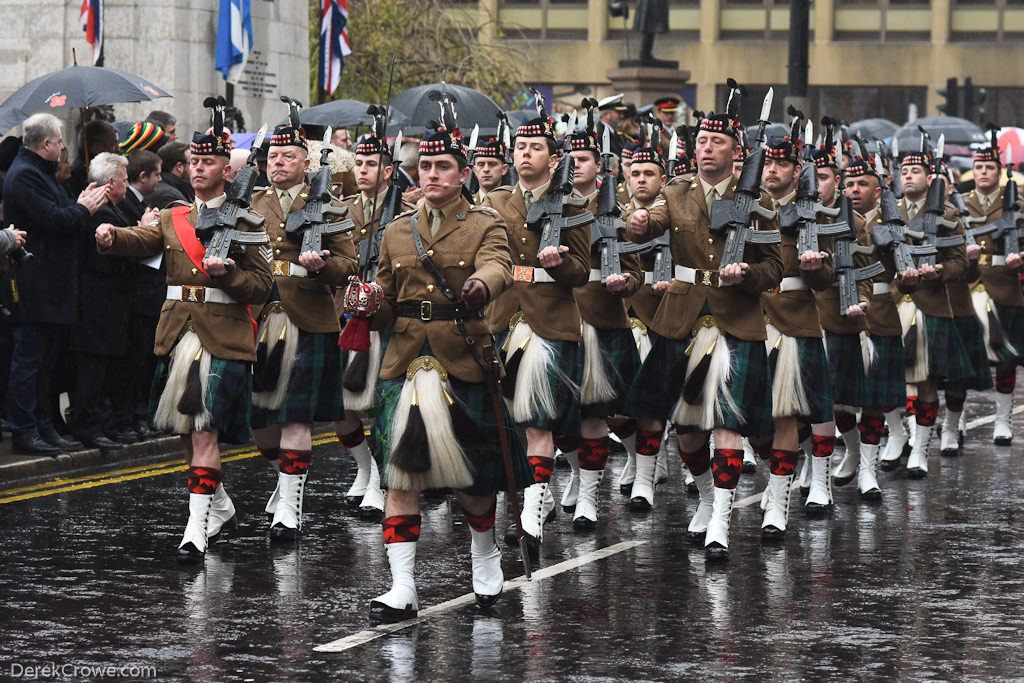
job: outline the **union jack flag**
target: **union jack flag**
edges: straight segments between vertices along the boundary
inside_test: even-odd
[[[352,53],[346,27],[348,16],[348,0],[323,0],[323,5],[320,36],[320,59],[319,64],[320,82],[326,94],[332,94],[339,85],[345,57]]]
[[[82,0],[79,19],[86,34],[87,41],[92,47],[92,65],[97,64],[101,55],[102,41],[102,26],[103,4],[102,0]]]

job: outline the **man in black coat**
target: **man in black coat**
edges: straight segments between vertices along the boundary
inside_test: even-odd
[[[144,201],[151,206],[158,209],[163,209],[175,201],[182,201],[188,203],[194,201],[195,195],[189,180],[189,174],[190,152],[188,146],[182,143],[175,142],[162,146],[157,153],[162,163],[162,177],[154,191],[144,196]]]
[[[23,144],[4,181],[5,221],[28,232],[28,247],[35,257],[11,271],[12,278],[9,282],[13,315],[13,347],[7,397],[7,418],[13,433],[14,451],[18,453],[53,456],[81,445],[62,439],[55,429],[48,407],[51,403],[50,384],[59,337],[78,317],[78,270],[80,241],[90,237],[87,220],[106,200],[106,187],[90,185],[79,195],[76,203],[57,182],[55,174],[63,143],[60,122],[51,114],[37,114],[25,121]]]

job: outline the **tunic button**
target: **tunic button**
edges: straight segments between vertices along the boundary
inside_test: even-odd
[[[528,228],[528,225],[525,221],[523,225],[524,228]]]
[[[283,223],[280,223],[280,228],[283,229],[285,228],[285,223],[281,222]]]
[[[708,254],[708,257],[709,261],[713,261],[714,259],[714,255],[712,254]]]
[[[707,244],[713,244],[713,238],[708,238],[707,242],[709,243]]]
[[[674,227],[673,230],[675,232],[679,232],[679,227]]]
[[[283,241],[283,237],[279,236],[276,238],[278,243]]]
[[[198,273],[198,269],[194,267],[194,268],[191,269],[192,274],[195,275]]]
[[[518,255],[521,260],[525,260],[525,254],[522,253]]]
[[[169,245],[165,245],[165,249],[168,250],[172,249],[171,248],[171,246]]]
[[[427,289],[428,293],[433,292],[434,290],[434,285],[430,284],[428,286],[427,284]]]
[[[365,235],[367,234],[367,230],[364,228],[359,232],[363,235]]]
[[[281,250],[279,249],[275,249],[275,255],[279,255],[281,254]]]
[[[465,261],[464,260],[460,260],[457,265],[461,267],[465,265]]]
[[[401,264],[399,262],[395,262],[395,268],[397,269],[401,267]]]
[[[426,252],[428,257],[433,257],[434,255],[434,251],[431,249]]]
[[[528,240],[527,239],[526,237],[522,237],[521,239],[521,243],[524,244],[526,244]]]

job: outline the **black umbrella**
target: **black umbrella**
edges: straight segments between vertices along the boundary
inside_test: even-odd
[[[968,120],[956,117],[937,116],[920,118],[899,128],[895,133],[901,153],[907,151],[919,149],[921,135],[918,126],[923,128],[930,134],[932,145],[936,143],[940,135],[945,135],[945,142],[947,146],[954,145],[969,147],[973,144],[980,143],[984,144],[987,139],[981,128],[976,124]]]
[[[468,131],[477,123],[483,128],[496,127],[497,115],[500,107],[493,99],[478,91],[461,86],[445,83],[435,83],[415,87],[398,94],[393,98],[391,103],[394,108],[405,113],[409,118],[406,126],[423,129],[432,121],[440,121],[440,109],[438,101],[430,98],[431,93],[446,92],[454,98],[458,125],[461,130]],[[389,134],[392,132],[389,125]]]
[[[162,97],[172,97],[169,93],[141,77],[114,68],[75,65],[59,71],[39,77],[22,86],[0,106],[0,133],[20,124],[33,112],[42,111],[56,112],[77,107],[92,107],[106,104],[147,101]]]
[[[881,118],[870,118],[857,121],[849,125],[848,129],[851,136],[859,134],[863,139],[868,140],[880,139],[883,140],[890,138],[899,129],[899,125],[887,119]]]
[[[305,125],[331,126],[335,128],[363,126],[373,125],[373,117],[367,113],[368,104],[360,101],[345,99],[338,99],[304,109],[300,113],[300,122]],[[409,118],[392,105],[389,120],[390,124],[403,125],[408,124]]]

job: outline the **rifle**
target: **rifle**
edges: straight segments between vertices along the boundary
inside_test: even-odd
[[[760,190],[765,157],[765,132],[773,96],[773,89],[769,88],[762,107],[756,146],[746,158],[732,199],[715,201],[711,206],[709,230],[716,235],[726,234],[726,241],[720,268],[743,261],[743,255],[747,244],[771,245],[781,243],[781,233],[777,230],[756,230],[749,226],[754,219],[773,220],[777,213],[760,205]]]
[[[591,245],[599,244],[601,272],[601,282],[605,284],[609,275],[621,275],[621,255],[625,253],[635,253],[644,249],[644,244],[619,242],[619,230],[625,228],[625,224],[621,219],[615,182],[610,172],[610,129],[605,126],[602,138],[602,168],[603,180],[598,191],[597,206],[597,216],[592,225],[591,232]]]
[[[839,224],[844,226],[843,232],[835,237],[834,265],[839,293],[840,314],[844,316],[849,308],[859,303],[856,288],[858,282],[872,278],[884,272],[884,265],[877,261],[867,266],[856,268],[853,259],[855,254],[872,254],[876,249],[858,244],[852,221],[854,213],[850,196],[841,195],[839,201],[839,214],[843,220]]]
[[[377,223],[377,229],[371,238],[364,239],[359,242],[359,267],[363,274],[363,280],[367,282],[375,281],[379,265],[379,259],[384,229],[402,210],[402,193],[396,182],[392,182],[383,200],[381,216]],[[398,171],[400,163],[397,153],[401,146],[403,139],[401,131],[396,138],[393,157],[393,179]]]
[[[820,202],[815,164],[805,162],[802,167],[798,179],[795,202],[778,208],[778,215],[781,232],[788,234],[797,233],[797,257],[809,251],[819,254],[819,235],[837,236],[849,231],[850,227],[847,223],[817,224],[816,219],[818,213],[834,218],[840,213],[840,209],[823,207]]]
[[[1021,250],[1021,233],[1018,223],[1020,219],[1020,209],[1018,188],[1012,173],[1011,152],[1007,149],[1007,162],[1006,166],[1007,180],[1003,193],[1003,203],[1002,216],[989,225],[994,227],[993,238],[1002,238],[1004,246],[1004,255],[1019,254]]]
[[[242,231],[235,228],[239,220],[253,228],[260,228],[264,222],[263,217],[249,211],[250,200],[257,176],[255,158],[266,134],[266,126],[262,126],[252,146],[245,167],[237,173],[224,202],[219,208],[204,208],[197,217],[196,233],[211,234],[203,260],[214,258],[228,259],[232,244],[244,246],[269,244],[269,237],[262,231],[256,232]]]
[[[945,220],[945,203],[947,195],[947,186],[945,178],[937,175],[932,181],[929,187],[925,203],[923,215],[910,220],[908,224],[907,234],[914,238],[934,247],[941,248],[964,245],[964,237],[960,235],[938,236],[938,228],[951,229],[956,227],[956,221]],[[922,256],[918,261],[919,265],[926,265],[935,266],[936,260],[936,253],[929,253]]]
[[[880,211],[880,223],[871,228],[871,237],[873,244],[877,247],[891,252],[895,261],[897,272],[901,275],[912,269],[917,269],[913,256],[934,255],[937,251],[935,245],[911,245],[906,240],[905,225],[899,210],[895,196],[891,189],[882,186],[879,203]],[[920,233],[916,233],[917,238],[924,237]]]
[[[327,127],[324,135],[319,168],[313,178],[309,193],[309,199],[302,210],[289,214],[286,219],[285,230],[289,237],[295,238],[301,232],[301,243],[300,254],[310,252],[321,255],[323,250],[322,239],[324,235],[340,234],[352,231],[355,227],[354,221],[348,219],[332,223],[327,223],[326,216],[346,217],[348,212],[348,207],[335,207],[331,205],[332,174],[328,164],[328,157],[332,151],[329,146],[331,128]]]
[[[971,215],[960,192],[954,188],[949,197],[950,201],[956,209],[958,213],[965,230],[965,242],[968,247],[977,245],[976,237],[994,232],[999,228],[992,223],[975,228],[969,226],[978,223],[985,223],[986,217],[975,217]]]
[[[584,207],[586,203],[585,199],[572,197],[574,185],[574,169],[575,161],[572,156],[570,136],[567,132],[563,139],[562,156],[551,180],[550,186],[544,197],[534,201],[528,209],[526,220],[528,229],[541,233],[539,253],[548,247],[559,248],[562,230],[583,227],[593,222],[596,218],[589,210],[573,216],[565,216],[564,212],[567,207]],[[575,127],[575,113],[569,117],[569,132]]]

